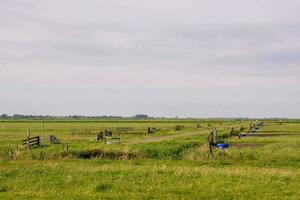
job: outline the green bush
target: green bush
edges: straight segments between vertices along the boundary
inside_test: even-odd
[[[7,188],[3,186],[0,186],[0,193],[3,192],[7,192]]]
[[[184,126],[182,125],[176,125],[175,130],[180,130],[184,129]]]
[[[97,192],[101,192],[111,188],[111,185],[109,184],[100,184],[96,186],[96,190]]]

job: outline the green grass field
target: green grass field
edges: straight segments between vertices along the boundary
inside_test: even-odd
[[[43,123],[39,121],[6,121],[0,124],[0,199],[149,199],[300,199],[300,121],[295,120],[279,122],[274,120],[266,120],[266,125],[258,130],[258,133],[271,134],[264,137],[224,138],[225,142],[230,143],[230,148],[225,150],[214,149],[213,158],[208,153],[207,136],[213,128],[217,129],[219,137],[229,133],[232,126],[237,130],[242,126],[249,130],[250,121],[226,120],[177,120],[117,120],[89,121],[85,120],[69,121],[45,121],[43,130]],[[98,131],[110,128],[115,134],[120,129],[129,131],[120,131],[121,144],[105,144],[101,141],[96,140]],[[29,128],[31,136],[43,136],[43,131],[46,136],[46,146],[26,150],[22,145],[22,141],[25,137]],[[48,140],[49,135],[56,135],[62,144],[50,144]],[[155,127],[158,131],[153,134],[147,134],[147,127]],[[176,130],[176,125],[183,125],[184,129]],[[282,134],[279,136],[270,136],[272,134]],[[202,127],[196,127],[197,122]]]

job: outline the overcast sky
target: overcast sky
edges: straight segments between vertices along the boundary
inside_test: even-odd
[[[0,113],[41,114],[66,115],[72,114],[91,115],[118,115],[129,116],[140,113],[156,116],[205,117],[300,117],[300,0],[294,0],[153,0],[39,0],[0,0]]]

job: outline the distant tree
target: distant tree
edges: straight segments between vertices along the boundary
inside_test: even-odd
[[[148,118],[148,115],[144,114],[137,114],[133,117],[136,118]]]

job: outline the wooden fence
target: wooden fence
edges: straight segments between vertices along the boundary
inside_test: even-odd
[[[120,135],[116,135],[118,136],[105,136],[104,139],[104,143],[107,144],[120,144]]]
[[[27,148],[36,147],[34,146],[39,146],[40,144],[40,137],[38,136],[34,136],[36,137],[27,137],[27,138],[23,140],[23,145]]]

